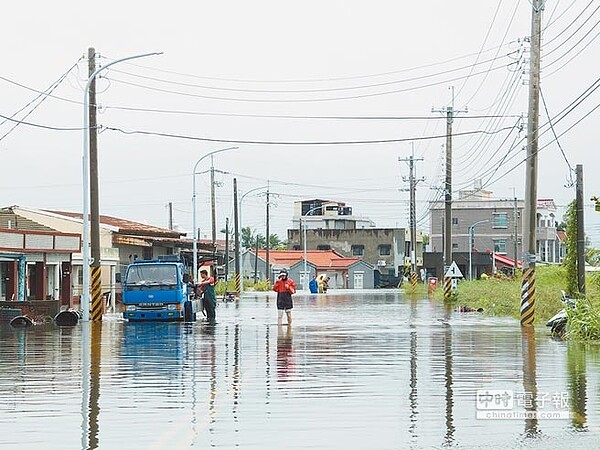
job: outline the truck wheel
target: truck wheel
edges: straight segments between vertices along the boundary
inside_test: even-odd
[[[192,302],[188,300],[184,304],[184,321],[186,322],[190,322],[194,321],[194,314],[192,310]]]

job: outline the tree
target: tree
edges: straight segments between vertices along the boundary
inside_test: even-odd
[[[250,227],[243,227],[242,230],[241,241],[241,245],[245,248],[250,249],[254,249],[256,246],[257,237],[258,239],[258,246],[261,250],[266,248],[266,240],[264,236],[260,233],[255,235],[252,231]],[[269,241],[270,245],[270,249],[279,250],[287,248],[287,243],[281,240],[277,234],[271,234]]]

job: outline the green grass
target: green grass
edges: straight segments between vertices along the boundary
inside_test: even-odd
[[[514,279],[504,278],[490,278],[486,280],[466,281],[459,282],[457,298],[453,302],[456,306],[464,305],[476,308],[482,307],[486,314],[497,316],[507,316],[520,319],[520,302],[521,276]],[[538,266],[536,268],[536,313],[535,326],[544,327],[547,320],[564,307],[560,301],[561,293],[566,287],[566,273],[563,267],[557,266]],[[586,277],[586,288],[587,292],[586,301],[580,302],[580,306],[571,316],[569,337],[576,340],[600,340],[600,274],[594,274]],[[438,299],[443,299],[443,290],[439,288],[435,295]]]

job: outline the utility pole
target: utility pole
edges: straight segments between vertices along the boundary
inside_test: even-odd
[[[445,231],[444,242],[444,273],[451,264],[453,260],[452,253],[452,127],[455,115],[460,112],[468,112],[467,107],[463,110],[457,111],[454,108],[454,86],[451,87],[452,95],[451,105],[441,109],[432,109],[432,112],[436,112],[445,113],[447,126],[446,139],[446,159],[445,190],[445,214],[444,227]],[[449,299],[449,292],[444,298]],[[447,285],[447,279],[443,284]]]
[[[258,258],[259,242],[259,238],[257,234],[256,239],[255,253],[254,270],[254,282],[255,284],[258,280]]]
[[[577,269],[578,289],[579,293],[585,295],[585,261],[584,257],[585,251],[584,216],[583,193],[583,166],[579,164],[576,167],[576,209],[577,231]]]
[[[99,211],[99,185],[98,162],[97,117],[96,90],[95,78],[90,82],[89,93],[89,114],[90,172],[90,239],[91,257],[92,259],[90,277],[92,303],[90,313],[91,320],[95,322],[102,320],[103,310],[101,280],[100,228]],[[96,72],[95,48],[88,48],[88,66],[89,78]]]
[[[539,109],[540,74],[541,18],[544,0],[532,0],[532,15],[530,45],[530,64],[529,97],[527,136],[527,144],[525,200],[525,212],[523,242],[523,276],[521,290],[520,321],[522,326],[527,325],[533,325],[535,317],[535,280],[537,205],[537,168]]]
[[[269,237],[270,233],[270,216],[269,212],[270,208],[270,193],[269,182],[267,183],[266,200],[266,259],[266,279],[268,283],[271,275],[270,270],[270,260],[269,256],[270,246],[270,241]]]
[[[408,162],[409,168],[409,178],[403,177],[404,182],[409,181],[410,201],[409,225],[410,231],[410,247],[411,269],[411,274],[416,274],[417,270],[416,253],[416,238],[417,234],[416,229],[416,185],[419,181],[423,181],[424,178],[416,179],[415,174],[415,161],[423,161],[423,158],[414,158],[414,143],[412,143],[412,147],[411,156],[408,158],[398,158],[399,161]]]
[[[236,293],[240,294],[242,292],[241,285],[243,282],[241,275],[240,246],[240,232],[239,228],[238,205],[238,199],[237,180],[235,177],[233,180],[234,208],[234,240],[235,262],[235,279]]]
[[[214,167],[214,159],[212,155],[211,158],[210,180],[211,188],[211,213],[212,235],[213,260],[215,260],[216,250],[216,199],[215,190]]]
[[[513,275],[516,275],[518,268],[518,216],[517,199],[514,187],[513,190],[513,198],[514,196],[513,203],[514,201],[513,208],[513,219],[514,225],[513,223],[514,243],[514,256]]]
[[[169,230],[173,230],[173,206],[172,202],[169,202],[168,205],[168,213],[169,217],[168,222],[168,226]]]
[[[226,218],[225,235],[225,261],[224,268],[225,282],[227,286],[227,284],[229,271],[229,218]]]

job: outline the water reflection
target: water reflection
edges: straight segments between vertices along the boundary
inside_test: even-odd
[[[81,448],[173,449],[178,448],[310,449],[355,448],[544,448],[568,445],[595,449],[600,435],[600,406],[595,389],[600,383],[600,360],[592,358],[587,347],[554,342],[544,334],[524,334],[517,321],[457,313],[438,302],[404,297],[390,292],[339,294],[334,292],[316,300],[301,296],[295,301],[295,327],[274,327],[274,304],[267,305],[263,294],[220,308],[218,325],[104,322],[85,337],[85,328],[12,330],[0,326],[0,429],[12,432],[0,434],[0,448],[50,449]],[[573,420],[476,420],[475,392],[481,389],[503,389],[531,393],[529,412],[546,410],[538,403],[544,393],[569,392]],[[82,339],[90,339],[89,356],[80,353]],[[59,428],[63,441],[52,439]]]
[[[535,328],[532,326],[523,326],[521,338],[523,363],[523,383],[524,393],[522,401],[525,410],[528,414],[525,420],[525,437],[536,437],[538,433],[538,421],[537,417],[538,393],[536,375],[536,343]]]
[[[278,326],[277,343],[277,378],[278,382],[285,382],[290,380],[294,367],[294,356],[293,341],[292,326],[282,326]]]
[[[567,382],[571,412],[573,429],[577,431],[587,431],[587,416],[586,412],[587,392],[586,355],[585,347],[580,344],[572,342],[567,345]]]
[[[452,306],[446,303],[444,307],[445,312],[444,317],[444,369],[445,400],[446,404],[445,415],[446,432],[444,440],[445,445],[451,445],[454,440],[454,435],[455,429],[453,417],[453,408],[454,404],[453,393],[453,364],[452,341],[452,328],[450,324],[450,319],[452,312]]]

